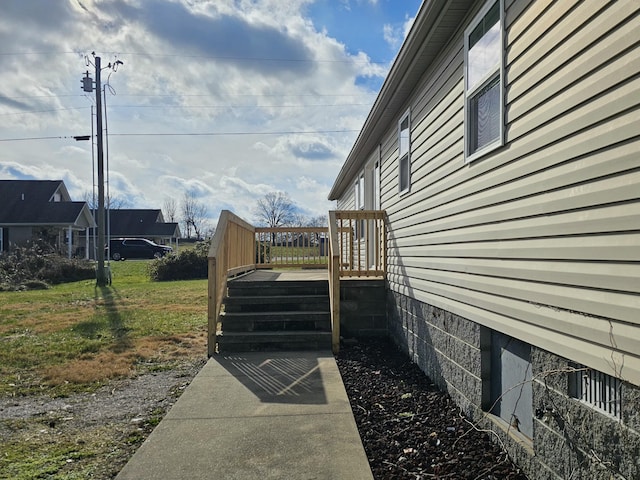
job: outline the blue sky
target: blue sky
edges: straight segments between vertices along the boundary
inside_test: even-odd
[[[80,80],[87,69],[93,76],[93,51],[102,58],[103,66],[118,59],[124,62],[116,72],[102,71],[107,88],[109,187],[111,195],[130,208],[161,208],[169,198],[179,203],[187,190],[207,205],[212,227],[224,207],[252,222],[255,202],[269,191],[285,191],[306,217],[318,216],[335,206],[325,198],[421,5],[416,0],[81,0],[2,0],[0,27],[0,178],[63,179],[74,199],[81,200],[94,187],[91,142],[75,142],[71,136],[91,133],[91,108],[96,98],[81,91]]]

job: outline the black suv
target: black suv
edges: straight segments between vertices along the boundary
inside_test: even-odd
[[[127,259],[146,259],[159,258],[171,252],[172,248],[168,246],[159,245],[147,239],[135,238],[118,238],[110,240],[110,253],[111,259],[117,261]],[[105,257],[109,254],[105,248]]]

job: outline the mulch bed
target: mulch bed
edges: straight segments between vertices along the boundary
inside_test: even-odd
[[[419,368],[389,342],[382,340],[368,340],[344,346],[336,358],[375,480],[400,479],[417,479],[522,480],[527,479],[486,432],[477,431],[464,416],[448,394],[437,389]]]

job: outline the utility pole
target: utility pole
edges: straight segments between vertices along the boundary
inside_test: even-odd
[[[103,140],[101,88],[101,57],[95,56],[95,80],[96,108],[97,112],[96,121],[97,149],[98,198],[97,220],[98,228],[98,233],[96,285],[100,287],[107,285],[107,277],[104,266],[105,260],[104,250],[105,240],[105,219],[104,176],[104,163]]]
[[[105,209],[104,160],[103,141],[101,83],[101,58],[95,55],[95,89],[92,80],[89,76],[88,70],[82,80],[83,90],[86,92],[91,92],[95,90],[96,108],[97,161],[98,185],[97,226],[97,244],[96,253],[97,258],[96,285],[100,287],[108,285],[108,277],[105,271]],[[113,66],[110,62],[107,68],[114,68],[123,62],[117,61]]]

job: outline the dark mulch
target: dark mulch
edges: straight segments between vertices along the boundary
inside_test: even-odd
[[[499,446],[491,441],[487,433],[476,430],[464,417],[449,395],[437,389],[417,366],[389,342],[378,340],[368,340],[343,346],[336,359],[348,394],[363,444],[376,480],[399,479],[419,479],[526,480],[526,476],[515,467]]]

